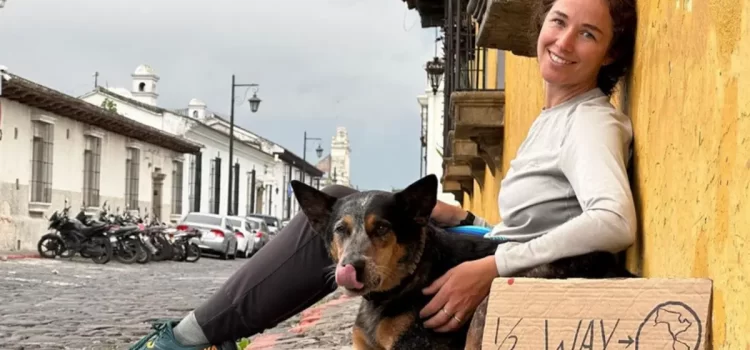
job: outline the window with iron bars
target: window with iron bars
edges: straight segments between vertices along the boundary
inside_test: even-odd
[[[209,212],[212,213],[218,214],[219,209],[216,205],[216,201],[215,199],[216,195],[215,191],[217,160],[215,159],[211,159],[210,179],[209,186]]]
[[[139,195],[139,184],[140,162],[140,150],[136,148],[127,147],[126,166],[126,191],[125,195],[126,209],[131,210],[139,207],[138,203]]]
[[[52,187],[53,153],[54,135],[53,137],[54,128],[53,124],[37,121],[33,121],[33,127],[32,150],[32,167],[31,190],[31,202],[51,203]]]
[[[88,135],[84,137],[85,144],[84,153],[83,199],[85,206],[92,207],[98,207],[100,200],[100,170],[101,148],[101,139],[98,137]]]
[[[195,191],[194,186],[195,188],[196,174],[196,159],[195,155],[189,155],[188,162],[189,160],[189,181],[188,185],[189,197],[189,212],[195,212]]]
[[[172,165],[173,168],[172,173],[172,199],[171,203],[172,209],[172,214],[181,214],[182,212],[183,179],[183,162],[181,161],[173,160]]]
[[[245,195],[247,198],[247,203],[245,206],[245,214],[248,215],[252,214],[252,205],[251,205],[253,194],[253,173],[248,171],[247,176],[247,192]]]
[[[288,192],[290,180],[288,174],[291,174],[290,165],[284,164],[282,195],[282,206],[285,219],[289,219],[291,215],[287,215],[287,210],[289,210],[291,201],[289,195],[288,197]]]

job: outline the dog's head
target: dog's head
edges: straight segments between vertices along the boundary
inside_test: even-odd
[[[367,191],[353,194],[337,199],[300,182],[292,181],[292,188],[301,208],[313,229],[323,236],[331,256],[336,263],[335,275],[337,284],[345,289],[349,295],[361,295],[373,292],[387,291],[399,285],[402,280],[413,272],[421,257],[426,235],[426,226],[437,199],[437,178],[433,175],[428,175],[396,193],[377,191]]]

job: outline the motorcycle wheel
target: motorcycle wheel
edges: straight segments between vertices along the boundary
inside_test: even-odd
[[[60,237],[55,234],[49,233],[51,234],[46,234],[40,238],[37,246],[38,252],[42,258],[53,259],[58,256],[65,250],[65,246],[64,242]]]
[[[78,245],[78,241],[74,241],[67,239],[69,240],[64,240],[65,245],[63,249],[60,254],[61,259],[62,258],[71,259],[76,255],[76,250],[75,250]]]
[[[180,247],[179,248],[180,253],[179,258],[175,260],[178,261],[182,262],[186,261],[188,253],[189,253],[189,244],[186,242],[181,242],[175,245]]]
[[[137,261],[140,248],[137,240],[133,238],[124,238],[120,243],[120,245],[117,250],[116,254],[113,253],[115,260],[124,264],[131,264]]]
[[[158,257],[158,261],[171,260],[173,256],[173,247],[166,238],[161,235],[157,235],[155,238],[158,244],[159,248],[159,252],[157,253]]]
[[[140,264],[145,264],[151,261],[152,257],[152,254],[150,250],[143,242],[139,240],[139,248],[138,255],[136,261],[136,262]]]
[[[97,264],[106,264],[111,260],[113,255],[113,251],[111,243],[108,237],[94,237],[89,244],[100,248],[104,248],[104,253],[96,256],[91,256],[92,261]]]
[[[182,244],[177,243],[172,245],[173,251],[172,261],[181,261],[182,257],[185,253],[184,248]]]
[[[188,248],[186,252],[186,257],[185,261],[190,262],[196,262],[200,259],[201,255],[201,251],[200,247],[196,244],[195,243],[191,243]]]

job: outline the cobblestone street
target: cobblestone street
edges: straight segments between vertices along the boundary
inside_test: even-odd
[[[10,260],[0,263],[0,349],[124,349],[150,331],[150,320],[181,317],[205,300],[246,260],[222,261],[204,257],[198,263],[160,262],[143,265],[125,265],[114,262],[104,265],[95,265],[89,260],[66,261],[39,259]],[[313,307],[254,338],[250,349],[346,349],[351,343],[350,329],[359,303],[357,299],[342,299],[336,292]]]

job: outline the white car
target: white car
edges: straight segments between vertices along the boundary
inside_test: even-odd
[[[250,255],[254,254],[258,251],[264,246],[272,239],[272,235],[268,227],[263,219],[252,217],[247,217],[246,219],[251,226],[252,230],[254,233],[254,240],[251,244],[252,249],[250,251]]]
[[[238,243],[238,257],[246,258],[251,256],[255,249],[253,249],[256,239],[256,231],[248,221],[246,218],[238,216],[230,216],[226,218],[228,222],[234,229],[236,238]]]

